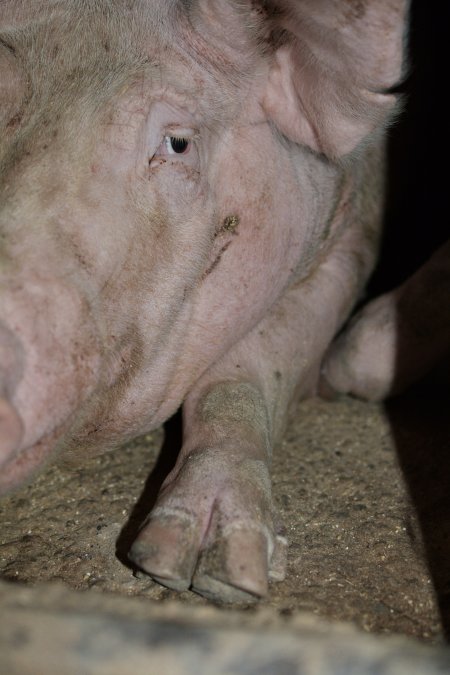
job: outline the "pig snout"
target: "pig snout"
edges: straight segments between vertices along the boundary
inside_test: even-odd
[[[42,453],[48,455],[77,419],[77,413],[97,384],[99,368],[99,350],[88,304],[78,289],[57,279],[41,279],[31,277],[16,284],[2,284],[0,338],[0,465],[1,469],[0,492],[7,491],[17,485],[34,470],[37,459]]]
[[[0,466],[17,450],[20,445],[23,435],[23,422],[19,414],[11,402],[10,397],[20,375],[22,350],[20,345],[10,330],[0,324]]]

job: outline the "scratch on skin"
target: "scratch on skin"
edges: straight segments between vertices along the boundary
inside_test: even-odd
[[[204,273],[202,279],[203,280],[211,273],[218,264],[224,252],[227,250],[231,243],[231,239],[221,248],[218,254],[210,266]]]
[[[240,223],[240,216],[233,214],[225,217],[220,227],[216,232],[215,237],[217,238],[221,235],[231,234],[235,236],[238,235],[237,229]],[[220,261],[223,254],[228,248],[233,241],[229,238],[222,246],[212,263],[207,269],[202,276],[202,281],[213,271]]]

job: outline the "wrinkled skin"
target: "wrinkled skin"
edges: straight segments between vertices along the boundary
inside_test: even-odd
[[[401,79],[407,3],[402,0],[373,2],[293,1],[174,0],[6,2],[0,5],[1,146],[0,151],[0,489],[6,492],[22,482],[56,452],[109,448],[158,426],[183,405],[184,438],[180,455],[129,555],[147,573],[170,588],[195,590],[214,599],[240,601],[267,595],[268,580],[283,578],[286,543],[273,509],[270,484],[271,449],[281,438],[291,400],[316,392],[325,353],[324,377],[334,388],[373,397],[369,372],[366,389],[359,376],[370,361],[370,341],[355,327],[333,347],[329,346],[357,300],[375,261],[382,206],[383,130],[396,110],[396,97],[387,91]],[[374,393],[388,394],[389,381]]]

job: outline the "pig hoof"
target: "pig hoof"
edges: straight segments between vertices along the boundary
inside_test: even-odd
[[[268,581],[282,581],[285,577],[287,550],[287,539],[280,535],[276,537],[269,563],[267,534],[242,524],[232,526],[218,538],[210,537],[212,543],[205,543],[198,555],[197,548],[199,540],[194,521],[185,514],[170,515],[158,513],[152,515],[130,550],[129,558],[157,582],[176,591],[191,590],[215,602],[249,604],[268,596]]]
[[[244,450],[234,449],[228,453],[223,449],[207,448],[186,455],[160,492],[158,501],[132,547],[129,556],[140,568],[161,584],[176,590],[192,590],[214,601],[248,603],[267,596],[269,579],[279,580],[283,578],[286,559],[286,543],[274,517],[269,473],[265,461],[245,459]]]
[[[269,539],[266,532],[248,528],[244,523],[231,525],[229,533],[225,533],[201,552],[192,582],[192,590],[216,602],[248,604],[268,596],[268,580],[283,581],[286,561],[287,540],[277,536],[269,564],[267,552]]]
[[[196,554],[193,544],[198,538],[194,519],[190,514],[179,511],[170,512],[166,509],[162,508],[154,510],[133,544],[128,555],[129,559],[159,583],[163,585],[178,591],[187,590],[190,586],[196,562]]]
[[[265,597],[268,592],[268,537],[264,531],[249,528],[249,524],[237,522],[230,525],[221,532],[218,523],[212,523],[213,527],[209,531],[209,536],[200,555],[193,579],[192,586],[193,590],[216,601],[229,602],[253,602],[257,599]]]

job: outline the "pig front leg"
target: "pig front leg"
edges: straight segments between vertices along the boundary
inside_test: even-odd
[[[450,241],[445,244],[410,278],[399,287],[369,303],[357,314],[343,333],[333,344],[325,361],[323,371],[324,378],[335,390],[371,400],[378,400],[399,392],[431,370],[450,351]]]
[[[269,579],[283,579],[286,553],[286,541],[280,532],[274,511],[269,472],[272,447],[282,439],[289,404],[294,395],[305,396],[314,392],[318,379],[322,357],[336,332],[350,311],[361,282],[353,272],[363,244],[350,232],[346,238],[306,282],[291,288],[260,323],[197,383],[184,404],[184,443],[176,465],[164,484],[155,507],[141,531],[129,555],[141,568],[162,584],[178,590],[190,588],[212,599],[229,602],[254,600],[267,594]]]
[[[210,381],[215,378],[211,373],[187,399],[184,406],[184,443],[175,468],[163,485],[157,504],[132,548],[131,557],[144,570],[162,584],[177,590],[192,589],[211,599],[233,602],[250,601],[267,594],[269,578],[280,580],[283,576],[286,541],[276,530],[269,473],[272,441],[269,415],[266,403],[257,387],[245,381]]]

